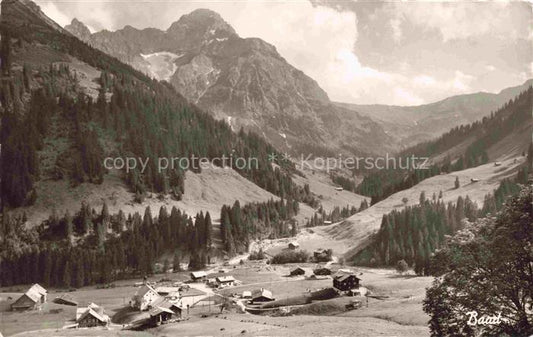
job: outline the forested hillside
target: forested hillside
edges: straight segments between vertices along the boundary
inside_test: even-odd
[[[262,235],[273,237],[290,235],[298,228],[290,225],[291,219],[298,211],[298,201],[317,206],[318,202],[306,186],[297,186],[290,176],[297,173],[295,167],[262,138],[253,133],[241,131],[236,133],[223,121],[218,121],[185,99],[168,83],[152,80],[129,66],[91,47],[54,25],[29,1],[2,1],[1,26],[1,53],[2,75],[0,88],[1,198],[2,216],[0,222],[0,284],[5,285],[35,282],[59,286],[80,286],[114,280],[153,272],[154,265],[163,254],[175,254],[175,262],[188,261],[190,268],[201,268],[212,256],[229,255],[246,249],[249,241]],[[255,184],[282,199],[261,203],[244,205],[241,213],[238,201],[231,209],[231,215],[222,210],[223,219],[222,234],[226,246],[221,249],[212,244],[212,214],[199,212],[194,218],[175,208],[161,208],[157,217],[148,207],[143,214],[110,214],[107,205],[97,211],[84,202],[78,211],[59,214],[51,208],[49,219],[31,229],[23,212],[10,213],[21,206],[31,205],[37,197],[35,184],[43,180],[66,180],[72,189],[81,184],[101,184],[108,171],[103,165],[105,157],[142,158],[149,160],[146,169],[122,170],[121,175],[132,193],[132,201],[142,204],[148,192],[180,200],[184,192],[185,168],[176,167],[161,170],[157,165],[159,158],[185,158],[200,171],[199,158],[228,158],[225,164]],[[99,73],[96,83],[90,83],[70,66],[75,63],[86,65]],[[255,158],[252,165],[242,167],[236,163],[237,158]],[[222,165],[220,159],[212,164]],[[231,224],[223,221],[229,216]],[[92,95],[89,88],[96,88]]]
[[[212,243],[215,236],[211,214],[201,212],[192,217],[174,207],[170,210],[162,206],[156,215],[148,206],[142,216],[138,213],[127,216],[121,211],[111,215],[106,204],[98,211],[83,203],[76,214],[59,215],[54,212],[46,221],[31,229],[25,227],[25,218],[5,216],[0,224],[0,243],[2,250],[0,257],[0,286],[37,282],[57,287],[78,287],[155,273],[155,265],[163,254],[173,254],[173,268],[177,270],[183,262],[192,270],[204,268],[213,258],[221,255],[232,256],[236,253],[247,251],[250,240],[267,237],[274,238],[294,236],[298,229],[292,218],[298,211],[298,203],[294,201],[273,200],[263,203],[248,204],[241,207],[238,201],[231,207],[225,205],[221,210],[221,234],[224,243],[223,252]],[[170,261],[164,260],[162,264],[170,268]]]
[[[523,127],[532,126],[531,109],[533,102],[533,87],[529,88],[487,117],[474,123],[454,128],[434,141],[423,143],[402,152],[397,156],[407,160],[410,156],[438,158],[424,169],[412,170],[407,171],[399,169],[382,170],[368,174],[360,185],[355,189],[357,193],[371,197],[373,204],[398,191],[403,190],[415,185],[421,181],[442,172],[447,173],[477,166],[489,162],[488,152],[491,147]],[[526,139],[527,141],[516,145],[521,147],[524,155],[530,141]],[[460,149],[455,153],[449,150],[460,145],[465,145],[464,149]],[[338,181],[344,186],[350,187],[354,186],[348,181]],[[437,159],[444,154],[444,158]]]
[[[154,264],[163,252],[175,251],[179,260],[182,256],[184,260],[192,252],[189,262],[191,270],[205,265],[211,251],[211,218],[209,214],[197,214],[195,220],[175,208],[169,211],[165,208],[160,209],[156,218],[148,207],[142,217],[137,213],[127,217],[121,212],[113,215],[109,214],[105,205],[101,211],[97,212],[83,203],[79,212],[74,215],[67,214],[60,216],[54,214],[37,228],[29,229],[24,226],[24,219],[4,217],[0,233],[2,248],[0,278],[1,286],[39,282],[50,286],[75,287],[99,283],[105,283],[124,278],[154,273]]]
[[[399,261],[404,260],[409,266],[413,266],[416,273],[428,275],[432,273],[431,258],[434,252],[444,246],[446,237],[455,233],[463,227],[463,220],[474,221],[478,218],[496,214],[502,207],[506,199],[510,196],[516,195],[520,190],[520,184],[528,183],[528,173],[531,169],[531,163],[524,165],[514,179],[503,179],[499,186],[493,193],[486,195],[481,209],[467,197],[459,197],[455,203],[443,203],[440,196],[433,195],[430,199],[422,191],[418,205],[404,208],[400,211],[395,210],[388,214],[383,215],[380,229],[373,239],[373,243],[355,255],[354,260],[356,264],[375,266],[379,265],[392,266],[396,265]]]
[[[292,183],[290,175],[295,170],[289,163],[279,160],[275,169],[268,160],[268,154],[276,153],[275,149],[255,134],[242,132],[235,134],[227,124],[216,120],[189,103],[170,86],[150,79],[126,65],[90,47],[76,38],[47,25],[45,21],[20,22],[12,18],[15,6],[23,8],[23,4],[17,1],[2,4],[2,65],[3,77],[0,95],[4,119],[0,136],[3,145],[2,198],[3,204],[12,208],[31,203],[36,198],[32,183],[42,178],[71,179],[74,184],[83,182],[100,183],[105,172],[102,164],[105,156],[150,158],[145,171],[134,170],[124,177],[140,201],[146,191],[173,194],[178,200],[183,192],[183,172],[178,168],[161,172],[156,166],[159,158],[219,158],[226,155],[234,165],[237,157],[256,158],[258,165],[236,170],[241,174],[263,188],[279,196],[308,201],[313,198],[305,195],[305,190]],[[34,53],[41,45],[58,54],[74,57],[100,70],[99,93],[96,99],[84,94],[67,64],[43,66],[47,60],[40,60],[39,64],[22,63],[27,57],[29,45]],[[36,153],[42,149],[42,139],[50,133],[52,123],[65,126],[66,137],[71,144],[70,148],[59,155],[50,172],[41,172]]]

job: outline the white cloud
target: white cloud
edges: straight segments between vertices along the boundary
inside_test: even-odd
[[[417,76],[413,79],[413,83],[418,86],[429,87],[436,85],[436,81],[433,77],[426,75],[421,75]]]
[[[398,87],[394,89],[394,101],[399,102],[398,104],[407,105],[420,105],[424,103],[424,100],[405,89],[400,87]]]
[[[414,2],[406,4],[399,2],[391,2],[384,7],[384,11],[392,17],[391,22],[394,32],[394,36],[401,36],[402,32],[396,32],[401,29],[396,20],[404,19],[424,29],[431,29],[439,31],[444,41],[467,38],[487,34],[495,34],[507,38],[527,38],[531,36],[530,29],[524,29],[525,25],[517,25],[514,16],[513,10],[521,10],[516,6],[510,7],[507,1],[481,3],[477,2]]]
[[[69,18],[68,16],[58,9],[54,2],[45,2],[43,3],[38,3],[42,11],[49,17],[61,26],[63,27],[71,22],[72,18]]]
[[[60,9],[54,2],[47,0],[36,0],[36,2],[41,8],[43,12],[57,23],[62,26],[69,24],[74,17],[80,20],[88,27],[91,32],[97,31],[96,27],[104,27],[108,29],[114,28],[114,13],[106,6],[110,3],[102,2],[83,2],[83,0],[75,0],[65,3],[61,3]]]
[[[455,76],[453,80],[453,88],[459,91],[466,91],[470,89],[470,84],[474,78],[473,76],[465,74],[458,70],[455,72]]]

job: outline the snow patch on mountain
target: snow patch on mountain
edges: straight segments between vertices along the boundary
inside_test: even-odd
[[[158,52],[150,54],[140,54],[143,59],[148,62],[148,70],[150,75],[159,80],[164,80],[169,81],[171,77],[176,71],[178,66],[173,62],[183,56],[184,54],[179,55],[169,52]]]

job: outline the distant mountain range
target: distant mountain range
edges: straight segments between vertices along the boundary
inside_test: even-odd
[[[378,122],[390,136],[394,137],[403,147],[408,147],[427,140],[435,138],[457,125],[469,124],[486,116],[495,111],[511,99],[515,97],[533,84],[533,79],[529,79],[521,85],[505,89],[496,94],[483,92],[453,96],[437,102],[418,106],[363,105],[340,103],[335,103],[339,106],[353,110]]]
[[[84,41],[155,78],[168,81],[190,101],[211,112],[215,117],[227,120],[236,131],[243,127],[261,134],[277,147],[285,151],[318,153],[326,150],[356,152],[374,152],[394,151],[437,137],[454,126],[469,123],[488,115],[528,86],[531,80],[519,86],[503,90],[498,94],[482,93],[454,96],[435,103],[410,107],[379,105],[360,105],[330,102],[326,92],[312,79],[291,65],[279,54],[274,46],[258,38],[241,38],[235,31],[218,13],[205,9],[198,9],[174,22],[166,31],[150,28],[140,30],[129,26],[113,32],[105,30],[92,34],[83,23],[75,19],[65,29]]]

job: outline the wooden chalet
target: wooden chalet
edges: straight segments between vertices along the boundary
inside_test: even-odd
[[[305,275],[305,271],[304,269],[300,267],[297,267],[293,269],[290,272],[290,276],[294,276]]]
[[[333,279],[333,284],[334,288],[335,288],[342,291],[348,291],[350,290],[359,288],[359,285],[360,279],[356,276],[353,274],[349,274],[341,273],[336,275],[335,275]]]
[[[252,302],[255,303],[274,301],[275,299],[273,296],[271,291],[264,289],[259,289],[252,292]]]
[[[207,273],[204,271],[198,271],[194,272],[191,272],[190,274],[191,280],[196,281],[194,282],[202,281],[207,279]]]
[[[299,248],[300,246],[298,242],[294,241],[288,244],[288,248],[292,250],[295,250]]]
[[[90,327],[107,326],[110,321],[109,316],[105,314],[103,308],[93,303],[91,303],[88,307],[84,308],[78,308],[76,314],[76,322],[78,325],[78,327]]]
[[[15,311],[29,310],[36,309],[46,302],[47,298],[47,290],[38,284],[35,284],[31,287],[22,295],[11,305],[12,310]]]

